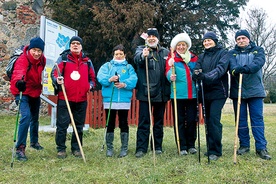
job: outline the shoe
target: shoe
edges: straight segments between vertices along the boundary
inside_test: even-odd
[[[197,152],[196,148],[189,148],[188,151],[190,154],[196,154]]]
[[[25,145],[21,145],[17,148],[16,152],[16,156],[17,160],[22,161],[27,161],[28,160],[25,154]]]
[[[268,153],[266,149],[262,150],[256,150],[256,154],[261,158],[267,160],[271,160],[271,157]]]
[[[61,159],[65,159],[67,156],[66,152],[64,151],[59,151],[57,154],[57,158]]]
[[[139,151],[135,154],[136,158],[140,158],[146,155],[145,154],[143,151]]]
[[[181,156],[188,155],[188,152],[185,150],[181,150],[180,153]]]
[[[214,161],[218,160],[219,156],[212,154],[209,156],[209,159]]]
[[[250,149],[249,147],[240,146],[240,147],[237,151],[238,156],[239,155],[243,155],[251,150]]]
[[[31,143],[30,147],[37,150],[42,150],[45,148],[43,147],[37,142],[38,143]]]
[[[158,155],[162,154],[162,151],[160,150],[155,150],[155,154]]]
[[[77,158],[81,158],[82,156],[81,152],[77,150],[73,151],[72,150],[72,155]]]

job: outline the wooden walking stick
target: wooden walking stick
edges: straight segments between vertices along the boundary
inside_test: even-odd
[[[242,76],[244,75],[240,74],[239,79],[238,94],[237,110],[236,115],[235,130],[235,135],[234,150],[234,164],[238,163],[237,162],[237,150],[238,138],[238,134],[239,120],[240,112],[241,96],[242,80]]]
[[[150,94],[149,81],[148,66],[148,58],[146,55],[145,59],[146,67],[146,75],[147,87],[148,103],[149,108],[150,124],[150,133],[152,141],[153,157],[154,167],[156,163],[155,152],[155,144],[154,142],[153,127],[152,113],[151,104]]]
[[[63,93],[66,103],[69,114],[71,119],[71,123],[75,133],[76,137],[80,150],[82,157],[84,162],[86,163],[85,155],[84,154],[81,143],[79,137],[76,127],[73,116],[71,110],[68,100],[64,85],[63,82],[61,85]],[[58,74],[58,75],[60,78],[61,74],[58,66],[56,62],[56,67]]]
[[[178,123],[178,113],[177,106],[176,91],[176,83],[177,82],[173,81],[173,85],[174,101],[174,113],[175,117],[174,119],[175,123],[174,121],[175,129],[176,139],[178,152],[179,156],[180,154],[180,142],[179,138]],[[171,48],[171,58],[174,59],[174,50],[175,49]],[[175,67],[173,63],[172,68],[172,75],[175,75]]]

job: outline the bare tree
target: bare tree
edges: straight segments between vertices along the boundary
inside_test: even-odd
[[[251,35],[251,40],[252,40],[257,44],[255,45],[261,46],[264,48],[266,56],[266,62],[263,68],[263,79],[265,84],[269,83],[269,79],[271,78],[275,78],[276,70],[276,25],[272,23],[268,24],[268,17],[266,13],[262,8],[258,9],[259,8],[254,8],[249,10],[247,14],[248,16],[246,19],[246,26]]]

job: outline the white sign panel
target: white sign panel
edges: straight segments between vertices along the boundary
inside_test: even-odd
[[[50,74],[53,67],[59,56],[64,50],[69,49],[69,42],[72,36],[76,36],[78,34],[77,30],[71,28],[62,24],[47,18],[45,16],[41,16],[40,29],[40,37],[45,41],[45,45],[44,54],[47,60],[46,61],[46,66],[43,75],[43,94],[46,95],[54,95],[54,88],[53,88]]]

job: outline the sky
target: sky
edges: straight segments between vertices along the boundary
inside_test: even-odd
[[[275,5],[276,1],[274,0],[249,0],[249,1],[245,9],[245,11],[249,9],[256,8],[261,8],[265,10],[268,16],[268,20],[275,24],[276,24],[276,7]]]

